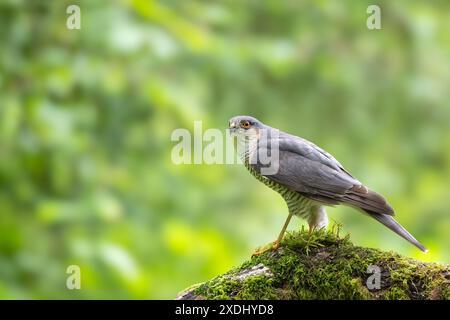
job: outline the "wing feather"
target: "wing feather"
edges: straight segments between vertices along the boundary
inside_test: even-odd
[[[267,178],[279,183],[310,198],[323,203],[332,205],[342,203],[363,209],[379,213],[393,215],[394,212],[381,195],[370,190],[355,178],[331,155],[311,142],[298,137],[283,133],[278,137],[279,155],[279,169],[277,173],[272,175],[266,175]],[[262,166],[256,161],[254,168],[261,173]],[[260,143],[259,148],[267,148],[267,143]],[[268,150],[261,150],[262,153]]]

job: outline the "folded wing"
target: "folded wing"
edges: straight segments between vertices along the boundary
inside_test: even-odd
[[[343,167],[335,158],[325,151],[307,140],[294,136],[281,133],[278,140],[279,154],[279,169],[277,173],[266,177],[302,194],[307,197],[326,204],[345,204],[376,213],[393,215],[394,211],[387,203],[384,197],[366,187],[349,173]],[[260,170],[262,166],[257,161],[254,166],[256,170]],[[260,143],[259,149],[267,148],[267,143]],[[266,150],[260,150],[260,152],[266,152]]]

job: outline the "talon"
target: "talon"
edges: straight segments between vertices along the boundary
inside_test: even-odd
[[[280,242],[278,241],[274,241],[268,245],[258,248],[252,253],[252,257],[261,255],[262,254],[268,251],[275,250],[277,250],[280,246]]]
[[[274,241],[272,244],[272,248],[273,250],[277,250],[280,246],[280,242],[278,241]]]

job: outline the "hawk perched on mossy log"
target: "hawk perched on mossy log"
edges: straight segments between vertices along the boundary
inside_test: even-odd
[[[304,139],[278,130],[269,126],[250,116],[236,116],[229,120],[229,127],[231,134],[237,135],[239,153],[246,167],[254,177],[281,195],[287,203],[289,214],[277,240],[268,248],[257,250],[254,254],[259,254],[271,249],[277,249],[293,214],[307,220],[311,231],[326,227],[328,223],[325,207],[343,204],[359,209],[387,227],[414,245],[422,251],[427,253],[427,249],[393,218],[394,210],[387,202],[384,197],[365,186],[353,176],[331,155],[311,142]]]

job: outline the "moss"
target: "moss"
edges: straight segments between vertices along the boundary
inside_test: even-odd
[[[382,295],[379,297],[385,300],[408,300],[410,299],[406,291],[400,287],[394,286],[392,287]]]
[[[450,287],[448,284],[441,292],[441,298],[444,300],[450,300]]]
[[[229,299],[235,298],[238,293],[241,289],[241,285],[237,281],[233,281],[224,277],[215,280],[210,282],[206,285],[202,285],[194,291],[198,295],[209,298],[214,299]]]
[[[450,294],[449,281],[450,267],[445,265],[425,263],[401,256],[393,252],[384,252],[379,250],[354,246],[348,236],[343,237],[339,236],[339,227],[335,226],[330,231],[318,231],[310,234],[304,230],[287,234],[279,250],[267,252],[250,260],[222,275],[191,289],[191,294],[183,298],[220,299],[390,299],[449,299]],[[378,266],[380,270],[380,287],[370,290],[366,284],[368,279],[373,274],[367,272],[370,265]]]
[[[255,277],[251,277],[246,281],[242,284],[242,288],[236,296],[236,298],[246,300],[252,300],[257,299],[261,300],[272,299],[276,299],[277,297],[272,284],[272,279],[265,276],[257,276]]]

